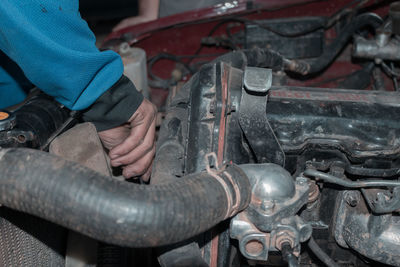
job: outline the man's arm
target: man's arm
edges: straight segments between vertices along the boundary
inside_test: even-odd
[[[0,49],[10,58],[17,63],[29,80],[39,88],[72,110],[84,110],[84,120],[93,122],[100,133],[106,133],[116,141],[109,147],[115,166],[123,165],[127,170],[123,173],[139,175],[148,171],[148,165],[135,172],[128,171],[138,162],[138,157],[152,158],[154,151],[146,149],[147,153],[143,153],[142,143],[138,144],[125,143],[133,138],[154,143],[153,124],[155,109],[148,101],[143,101],[142,95],[136,91],[134,86],[126,77],[122,76],[123,66],[119,55],[111,51],[100,52],[95,45],[95,37],[88,27],[87,23],[80,17],[78,0],[27,0],[23,1],[3,0],[0,6]],[[129,134],[122,136],[116,136],[114,130],[121,127],[129,128]],[[114,147],[118,153],[113,153]]]
[[[139,0],[139,12],[138,16],[126,18],[116,25],[113,29],[113,31],[117,31],[123,28],[150,21],[157,19],[159,14],[159,8],[160,0]]]

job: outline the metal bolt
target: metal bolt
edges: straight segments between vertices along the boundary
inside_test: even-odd
[[[306,184],[308,180],[307,178],[303,177],[298,177],[296,178],[296,182],[298,185],[302,185],[301,186]]]
[[[210,105],[209,109],[209,113],[214,114],[215,112],[215,102],[211,102]]]
[[[260,207],[264,212],[268,213],[272,213],[274,206],[275,208],[275,203],[273,201],[269,200],[263,200]]]
[[[361,199],[360,192],[356,191],[347,191],[345,195],[345,199],[348,204],[352,207],[353,207],[357,206]]]
[[[284,243],[288,243],[293,248],[295,245],[295,234],[292,232],[288,230],[282,230],[284,231],[280,231],[276,236],[275,242],[275,246],[278,250],[282,250],[282,246]]]

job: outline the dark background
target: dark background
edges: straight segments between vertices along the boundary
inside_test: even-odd
[[[137,0],[80,0],[80,10],[82,17],[89,21],[104,20],[116,20],[121,19],[125,17],[132,16],[136,15],[138,11]]]
[[[138,14],[138,0],[80,0],[80,12],[82,17],[87,21],[89,26],[96,36],[97,41],[96,44],[99,48],[101,44],[106,36],[111,33],[113,27],[117,25],[120,21],[126,17],[135,16]]]

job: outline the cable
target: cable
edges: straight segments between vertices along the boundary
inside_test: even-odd
[[[330,267],[339,267],[339,265],[324,252],[315,241],[313,238],[314,237],[311,237],[308,242],[308,246],[309,248],[318,259],[327,266]]]
[[[353,13],[353,15],[355,14],[357,10],[361,8],[361,6],[362,6],[368,2],[370,1],[368,0],[355,0],[351,2],[346,4],[340,9],[330,16],[327,22],[326,28],[330,28],[336,21],[340,20],[343,16],[348,14],[349,13]],[[359,2],[356,6],[356,7],[352,9],[350,8],[349,7],[357,3],[358,2]]]
[[[378,187],[393,187],[400,186],[400,181],[382,180],[373,180],[371,179],[359,181],[352,181],[344,180],[335,176],[322,172],[312,169],[306,169],[303,174],[306,176],[311,177],[322,180],[328,183],[335,184],[343,187],[350,188],[357,188]]]
[[[307,29],[293,33],[290,33],[279,31],[271,27],[260,22],[244,18],[233,18],[230,20],[234,21],[251,24],[259,26],[259,27],[267,30],[283,37],[297,37],[308,34],[309,33],[314,32],[325,27],[326,23],[326,22],[319,24],[314,25],[311,27]]]
[[[324,70],[326,68],[332,63],[335,58],[348,42],[355,32],[367,26],[375,28],[379,27],[382,23],[382,19],[377,15],[373,13],[364,13],[354,18],[350,23],[345,26],[338,37],[331,43],[325,48],[323,54],[317,58],[305,60],[290,60],[289,65],[292,66],[292,71],[305,75],[317,73]],[[304,65],[309,65],[304,72]]]
[[[388,76],[393,77],[399,78],[400,77],[400,73],[397,72],[391,69],[386,63],[382,61],[381,64],[383,68],[383,69]]]
[[[187,58],[191,59],[197,58],[201,58],[216,57],[221,55],[225,53],[204,54],[198,55],[176,55],[168,53],[160,53],[155,56],[147,60],[148,66],[148,71],[150,78],[149,83],[151,87],[167,89],[176,82],[174,79],[164,79],[154,74],[152,70],[154,64],[158,61],[162,59],[174,61],[181,64],[192,74],[193,74],[198,67],[194,68],[188,64],[191,62],[185,62],[181,59]]]
[[[318,87],[325,84],[333,82],[338,82],[337,86],[339,87],[337,88],[348,89],[364,89],[370,85],[370,79],[371,73],[374,67],[374,63],[370,63],[365,65],[362,69],[355,71],[349,74],[343,75],[338,76],[330,78],[317,82],[307,85],[310,87]]]
[[[397,77],[392,77],[394,88],[395,91],[399,91],[399,89]],[[395,67],[393,62],[389,63],[391,64],[391,69],[394,73],[395,71]]]
[[[152,71],[153,65],[159,60],[164,59],[173,61],[182,64],[189,73],[193,74],[194,72],[190,66],[179,58],[174,55],[166,53],[161,53],[148,60],[148,72],[151,79],[149,79],[149,85],[152,87],[167,89],[177,81],[173,78],[169,79],[163,79],[155,75]]]
[[[337,21],[344,16],[342,15],[337,15],[349,6],[357,2],[364,4],[370,0],[355,0],[341,8],[331,16],[323,23],[319,25],[315,25],[305,30],[293,33],[286,33],[278,31],[272,28],[257,21],[252,20],[244,18],[234,17],[227,18],[217,23],[210,31],[207,37],[211,36],[216,32],[218,28],[227,23],[232,21],[237,22],[243,23],[243,24],[247,23],[257,25],[262,28],[266,29],[278,35],[285,37],[296,37],[310,33],[323,28],[328,28],[332,26]],[[194,55],[199,55],[202,49],[203,49],[203,45],[199,45],[201,46],[195,51]],[[228,36],[232,34],[228,30],[227,34]],[[187,64],[191,63],[192,59],[190,59]],[[358,5],[357,8],[361,8],[361,5]],[[274,10],[266,10],[269,11],[276,11]],[[232,43],[235,43],[234,39]],[[314,2],[313,0],[309,2]],[[278,9],[279,10],[285,7]],[[351,11],[352,9],[348,10]],[[291,7],[291,5],[288,6]],[[303,3],[306,4],[308,3]]]
[[[227,18],[217,23],[210,31],[207,37],[211,37],[221,26],[231,21],[238,22],[245,24],[253,24],[270,31],[281,36],[288,37],[296,37],[310,33],[320,29],[330,27],[337,21],[349,12],[355,9],[348,9],[348,7],[358,2],[360,3],[355,7],[358,9],[370,0],[355,0],[348,4],[343,7],[337,12],[332,15],[329,19],[318,24],[316,24],[309,28],[298,32],[293,33],[281,32],[274,29],[269,26],[257,21],[255,21],[245,18],[233,17]],[[189,60],[185,63],[185,62],[181,60],[182,57],[170,54],[162,53],[157,55],[148,61],[148,71],[151,78],[149,82],[152,87],[167,88],[176,81],[163,79],[155,75],[152,71],[152,67],[154,63],[161,59],[165,59],[174,61],[182,64],[190,73],[194,72],[190,65],[194,58],[200,57],[200,53],[204,46],[201,44],[200,46],[193,55],[188,56]],[[237,47],[236,42],[232,37],[232,33],[230,31],[231,27],[227,26],[227,35],[230,36],[231,46],[233,47]],[[299,62],[297,65],[301,65]]]
[[[282,245],[282,251],[281,249],[283,259],[287,262],[289,267],[298,267],[299,265],[298,260],[293,253],[293,250],[291,246],[288,242],[284,242]]]
[[[331,27],[339,20],[345,15],[349,13],[357,10],[371,0],[355,0],[347,4],[332,15],[325,21],[323,23],[314,25],[307,29],[293,33],[279,31],[271,27],[260,22],[245,18],[233,17],[227,18],[215,25],[213,29],[210,32],[209,37],[221,26],[231,21],[244,23],[256,25],[267,30],[284,37],[298,37],[309,33],[314,32],[320,29],[326,29]],[[353,9],[349,9],[348,7],[358,2],[360,3]]]

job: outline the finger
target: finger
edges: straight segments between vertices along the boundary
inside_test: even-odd
[[[120,144],[113,148],[110,152],[110,157],[111,159],[115,159],[132,151],[133,150],[142,143],[144,142],[144,139],[147,134],[148,131],[154,120],[154,116],[149,114],[150,115],[144,115],[146,116],[140,123],[140,124],[134,126],[131,130],[131,132],[129,136]]]
[[[144,182],[148,182],[150,179],[150,178],[152,171],[152,166],[154,161],[154,157],[147,171],[142,175],[142,179]]]
[[[145,173],[148,169],[153,160],[155,152],[155,148],[153,148],[153,150],[147,154],[142,158],[134,163],[124,167],[123,169],[123,173],[122,173],[125,178],[131,178],[129,177],[139,176]]]
[[[142,143],[129,153],[119,157],[112,159],[111,164],[115,167],[122,165],[127,165],[131,164],[135,162],[144,156],[152,150],[154,146],[155,132],[155,125],[156,121],[154,120],[147,133]]]
[[[123,142],[130,134],[130,126],[129,128],[125,125],[123,125],[118,127],[106,130],[98,133],[100,139],[105,147],[110,150]]]

